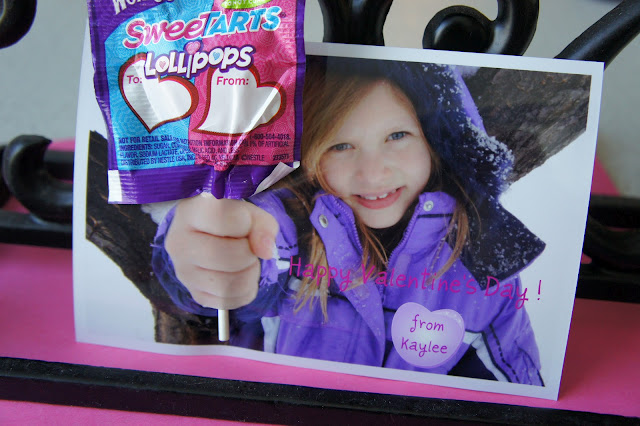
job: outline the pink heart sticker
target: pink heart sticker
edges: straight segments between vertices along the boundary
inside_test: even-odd
[[[458,312],[448,309],[439,310],[431,312],[425,307],[412,301],[399,307],[393,318],[391,330],[393,343],[396,351],[407,362],[413,365],[424,368],[433,368],[445,363],[455,354],[463,339],[465,330],[464,321]]]
[[[188,53],[192,55],[199,51],[201,44],[199,41],[192,41],[185,44],[184,50]]]
[[[160,69],[167,69],[169,66],[168,59],[163,57],[161,58],[159,58],[156,62],[156,66]]]
[[[197,90],[191,82],[181,77],[173,76],[158,78],[153,76],[149,78],[145,75],[145,67],[146,53],[134,55],[120,68],[119,82],[121,93],[128,106],[150,133],[155,129],[166,123],[180,120],[189,116],[195,111],[198,101],[198,95]]]

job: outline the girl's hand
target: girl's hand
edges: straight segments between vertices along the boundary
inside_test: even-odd
[[[270,259],[274,256],[275,238],[279,228],[277,222],[269,213],[250,203],[241,200],[217,199],[207,193],[180,201],[165,241],[165,247],[172,260],[177,277],[190,292],[194,300],[202,306],[219,309],[233,309],[249,304],[257,295],[260,270],[259,258]]]

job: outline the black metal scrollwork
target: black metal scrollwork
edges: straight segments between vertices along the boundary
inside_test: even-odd
[[[72,162],[72,154],[49,153],[50,160],[45,163],[45,154],[51,141],[40,136],[20,136],[9,143],[3,151],[1,164],[2,176],[6,190],[5,203],[9,194],[14,195],[21,204],[29,210],[29,214],[0,210],[0,242],[8,242],[35,245],[43,245],[67,248],[71,248],[71,228],[73,193],[72,195],[72,183],[61,180],[71,178],[70,167],[64,165]]]
[[[640,303],[640,254],[640,200],[633,198],[591,195],[590,203],[584,242],[583,252],[592,259],[590,263],[580,265],[579,282],[576,294],[578,297]]]
[[[498,0],[498,11],[496,19],[492,21],[475,9],[465,6],[451,6],[440,11],[432,18],[425,29],[422,44],[424,48],[435,49],[498,54],[521,55],[525,52],[531,41],[536,30],[539,8],[539,0]]]
[[[476,9],[466,6],[452,6],[442,10],[433,17],[425,29],[422,44],[424,48],[485,53],[520,55],[524,53],[534,35],[538,16],[539,0],[498,0],[498,16],[493,22]],[[393,0],[352,0],[346,1],[320,0],[320,5],[323,15],[325,42],[359,44],[384,45],[383,28]]]
[[[0,48],[8,47],[21,39],[30,29],[35,16],[36,8],[36,0],[0,0]]]
[[[2,173],[0,173],[0,207],[4,205],[9,199],[10,195],[11,195],[2,175]],[[0,163],[1,161],[5,147],[0,147]]]
[[[606,67],[613,60],[624,47],[640,33],[640,0],[624,0],[617,6],[590,27],[564,49],[555,58],[604,62]]]
[[[475,9],[465,6],[451,6],[437,13],[428,24],[425,30],[422,43],[424,48],[485,53],[520,55],[524,53],[534,35],[538,16],[539,0],[498,0],[498,17],[492,21]],[[357,44],[384,45],[383,28],[393,0],[350,0],[344,1],[320,0],[320,5],[323,15],[325,42]]]
[[[393,0],[320,0],[319,4],[323,15],[324,31],[324,42],[353,44],[384,45],[383,28]]]

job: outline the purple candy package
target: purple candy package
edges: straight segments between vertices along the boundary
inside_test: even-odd
[[[109,144],[109,203],[146,203],[180,199],[206,191],[219,198],[245,198],[271,185],[299,165],[302,124],[302,92],[305,63],[303,32],[304,0],[88,0],[91,41],[95,73],[94,82],[97,100],[107,124]]]

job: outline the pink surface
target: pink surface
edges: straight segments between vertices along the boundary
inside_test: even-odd
[[[62,151],[73,151],[75,146],[75,142],[72,138],[68,140],[57,140],[52,142],[50,146],[50,148],[51,148]]]
[[[157,354],[78,343],[74,339],[71,267],[71,251],[58,249],[0,244],[0,270],[2,274],[0,285],[0,355],[13,357],[183,374],[252,381],[275,382],[307,386],[404,395],[470,400],[615,414],[640,417],[640,395],[637,391],[640,380],[640,371],[637,367],[637,355],[640,351],[640,335],[637,331],[637,324],[640,317],[640,305],[578,299],[575,305],[559,402],[531,398],[502,395],[355,376],[267,364],[261,362],[225,357],[201,356],[186,357]],[[619,346],[612,343],[623,339],[625,345]]]
[[[288,367],[229,357],[164,355],[78,343],[74,340],[71,251],[67,250],[0,244],[0,356],[203,376],[239,380],[281,383],[317,387],[379,393],[478,401],[635,416],[640,416],[640,370],[637,366],[637,358],[640,351],[640,334],[637,329],[640,318],[640,305],[578,299],[575,304],[559,400],[553,401],[464,390]],[[32,424],[40,419],[50,425],[52,419],[63,419],[66,425],[71,420],[81,424],[99,421],[125,423],[175,424],[183,419],[179,417],[82,408],[64,407],[36,403],[0,401],[0,424],[15,420]],[[609,193],[615,188],[604,174],[596,176],[601,186],[594,185],[594,192]],[[196,423],[190,418],[189,424],[212,423],[201,418]],[[20,208],[14,200],[7,208],[16,209]]]
[[[594,170],[593,174],[592,183],[591,193],[601,195],[618,195],[619,193],[615,185],[600,162],[596,158],[594,165]]]
[[[135,425],[171,426],[176,425],[202,426],[219,425],[237,425],[237,422],[165,415],[77,407],[61,406],[26,402],[0,401],[0,424],[11,424],[30,425],[45,424],[50,426],[75,424],[80,425],[100,425],[105,424],[126,425],[130,424]],[[245,425],[252,425],[249,423],[241,423]]]

